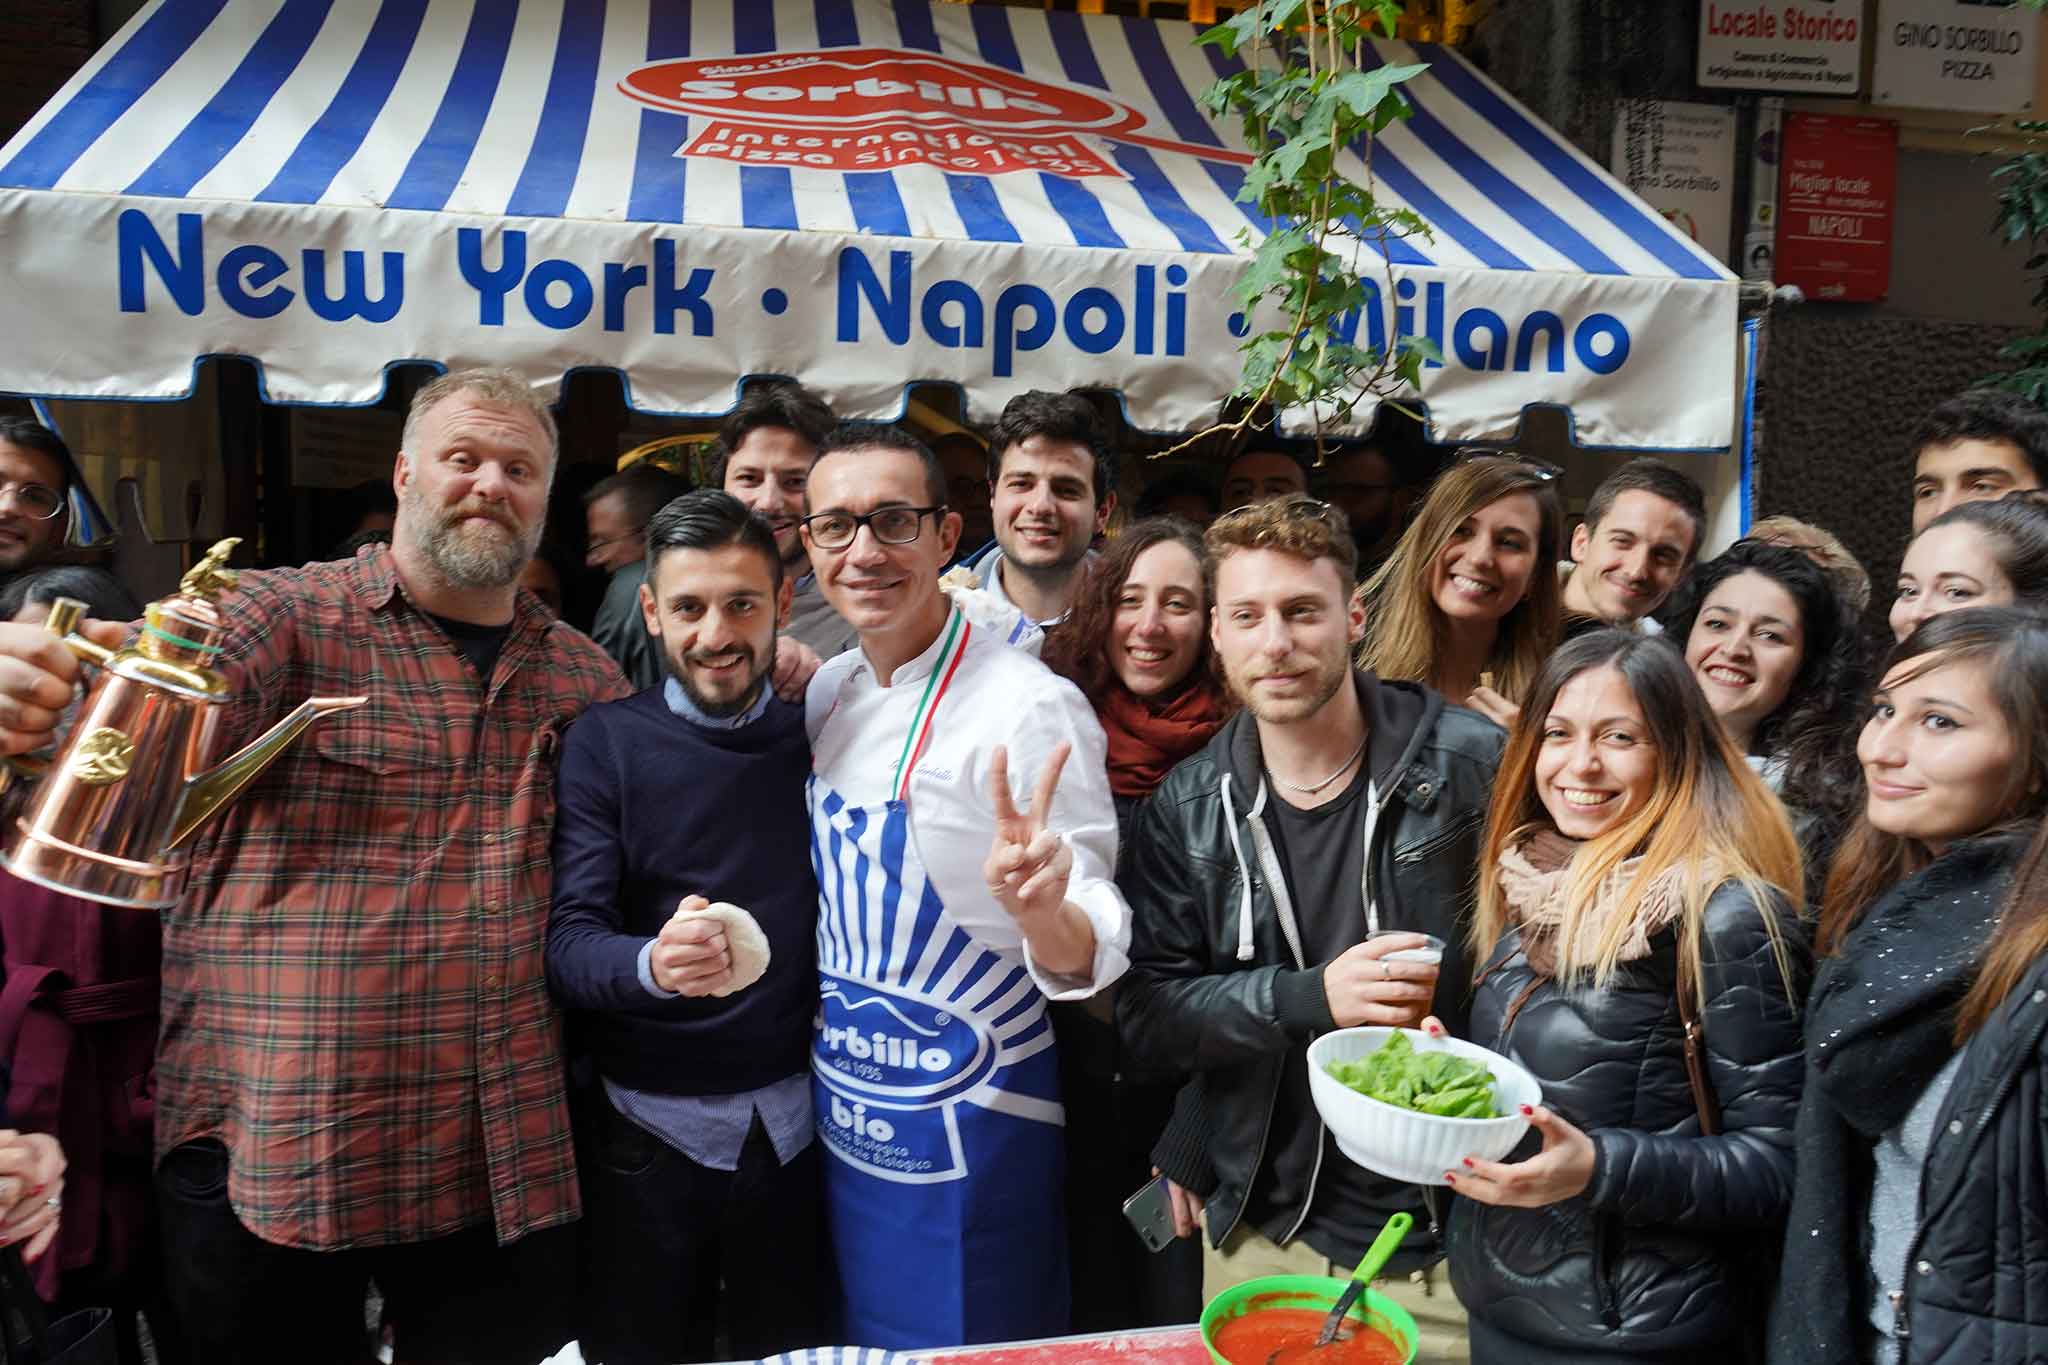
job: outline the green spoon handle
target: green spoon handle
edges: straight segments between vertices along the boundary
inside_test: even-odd
[[[1332,1342],[1350,1309],[1400,1245],[1413,1224],[1412,1216],[1405,1212],[1398,1212],[1392,1216],[1359,1263],[1343,1292],[1327,1317],[1315,1344],[1319,1348]]]
[[[1354,1283],[1361,1286],[1367,1285],[1377,1276],[1413,1226],[1413,1217],[1404,1211],[1393,1215],[1363,1257],[1352,1277]]]

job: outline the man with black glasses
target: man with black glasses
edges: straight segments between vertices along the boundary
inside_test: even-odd
[[[802,535],[824,597],[859,633],[859,647],[828,662],[810,682],[812,855],[818,872],[820,1000],[812,1057],[818,1133],[834,1159],[826,1164],[827,1217],[845,1297],[845,1339],[896,1349],[1033,1338],[1066,1330],[1068,1285],[1061,1204],[1064,1117],[1046,1000],[1087,998],[1123,972],[1130,916],[1112,880],[1117,830],[1100,727],[1080,691],[962,615],[937,582],[959,539],[960,517],[945,506],[946,471],[918,439],[893,427],[849,427],[830,436],[811,471]]]
[[[77,470],[67,446],[52,429],[23,418],[0,416],[0,586],[28,573],[65,561],[65,551],[72,534],[69,491]],[[116,605],[132,617],[141,613],[131,594],[103,569],[93,567],[86,571],[105,580],[103,599]]]

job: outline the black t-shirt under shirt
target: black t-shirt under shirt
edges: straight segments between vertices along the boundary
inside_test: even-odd
[[[512,629],[512,622],[499,625],[483,625],[455,620],[431,613],[425,613],[450,639],[471,664],[483,685],[488,689],[498,657]]]
[[[1297,1237],[1339,1264],[1355,1264],[1393,1212],[1408,1210],[1420,1225],[1406,1245],[1427,1244],[1417,1187],[1376,1176],[1345,1157],[1325,1132],[1320,1174],[1315,1172],[1313,1147],[1292,1156],[1280,1136],[1320,1122],[1309,1090],[1306,1051],[1292,1052],[1277,1096],[1267,1151],[1246,1208],[1246,1218],[1275,1242],[1292,1230],[1312,1178],[1316,1195]],[[1363,940],[1368,930],[1360,891],[1364,862],[1364,826],[1370,783],[1364,764],[1349,786],[1336,799],[1308,811],[1291,806],[1269,777],[1264,818],[1286,876],[1308,967],[1319,968]],[[1403,1255],[1392,1268],[1400,1274],[1420,1262]]]

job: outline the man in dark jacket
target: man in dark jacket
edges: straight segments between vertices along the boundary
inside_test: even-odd
[[[801,708],[779,700],[768,685],[777,625],[787,614],[792,593],[770,527],[727,493],[703,489],[672,501],[647,526],[650,571],[641,598],[668,677],[661,687],[591,709],[568,730],[560,766],[546,973],[597,1076],[577,1107],[576,1135],[585,1206],[585,1350],[612,1365],[715,1359],[713,1325],[723,1317],[734,1355],[760,1357],[818,1341],[823,1191],[810,1100],[809,1051],[817,992],[814,944],[816,903],[804,793],[810,758]]]
[[[1391,1214],[1408,1210],[1417,1221],[1381,1287],[1417,1317],[1425,1360],[1464,1359],[1463,1314],[1439,1268],[1442,1197],[1367,1172],[1337,1153],[1310,1100],[1305,1049],[1313,1037],[1337,1027],[1416,1024],[1430,1012],[1459,1032],[1469,1011],[1472,969],[1464,946],[1483,816],[1503,737],[1499,728],[1416,684],[1382,682],[1349,666],[1364,615],[1349,608],[1356,551],[1340,511],[1300,495],[1253,505],[1221,517],[1207,533],[1214,574],[1212,640],[1245,710],[1163,783],[1136,819],[1123,882],[1134,912],[1132,966],[1118,997],[1118,1022],[1136,1063],[1196,1073],[1168,1139],[1182,1142],[1161,1164],[1182,1182],[1202,1179],[1210,1244],[1205,1260],[1205,1296],[1262,1273],[1347,1274]],[[1421,942],[1413,934],[1368,940],[1384,928],[1431,934],[1445,942],[1441,968],[1387,957]]]

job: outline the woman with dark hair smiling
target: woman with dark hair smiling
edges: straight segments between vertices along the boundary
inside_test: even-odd
[[[1123,833],[1135,808],[1180,760],[1201,749],[1232,711],[1216,671],[1209,639],[1209,586],[1200,532],[1179,517],[1159,517],[1136,522],[1110,541],[1088,569],[1066,623],[1049,635],[1042,660],[1077,685],[1093,704],[1106,736],[1109,780]],[[1125,1059],[1111,1017],[1112,994],[1104,991],[1085,1003],[1052,1006],[1061,1055],[1067,1114],[1068,1164],[1067,1192],[1075,1331],[1097,1331],[1188,1322],[1201,1312],[1200,1240],[1178,1239],[1158,1254],[1148,1252],[1121,1218],[1121,1202],[1151,1179],[1150,1149],[1169,1119],[1180,1077],[1138,1074]]]
[[[1846,823],[1859,792],[1852,738],[1840,720],[1862,680],[1857,629],[1827,573],[1798,550],[1746,539],[1698,567],[1667,630],[1680,647],[1709,704],[1740,751],[1789,808],[1809,850],[1824,848]]]
[[[1922,1184],[1937,1143],[1986,1123],[1979,1111],[1936,1124],[1959,1094],[1958,1010],[1966,1026],[1989,1017],[1994,989],[1975,990],[1979,979],[2011,982],[2010,953],[1992,959],[2008,968],[1987,979],[1980,972],[2020,855],[2048,806],[2048,619],[2002,607],[1951,612],[1929,619],[1892,650],[1856,745],[1867,792],[1863,811],[1833,857],[1821,903],[1818,942],[1821,959],[1806,1020],[1805,1082],[1796,1134],[1797,1169],[1779,1293],[1771,1321],[1771,1360],[1779,1365],[1843,1365],[1915,1359],[2013,1361],[2040,1357],[1990,1322],[1966,1341],[1996,1344],[1980,1354],[1910,1316],[1914,1299],[1931,1292],[1950,1305],[1949,1328],[1975,1309],[1990,1318],[2014,1309],[2048,1321],[2048,1291],[2040,1291],[2039,1242],[2017,1247],[2006,1235],[2026,1227],[2027,1208],[2013,1208],[1973,1228],[1964,1250],[1939,1264],[1919,1246],[1922,1219],[1947,1186]],[[2015,1149],[2000,1149],[1993,1164],[2039,1149],[2044,1129],[2037,1113]],[[2017,1201],[2048,1194],[2037,1172],[1994,1198]],[[1989,1276],[2027,1304],[1993,1298]]]
[[[1895,638],[1902,641],[1930,616],[1970,608],[2014,605],[2048,610],[2048,505],[2025,494],[1959,504],[1928,523],[1907,546],[1889,619]]]

